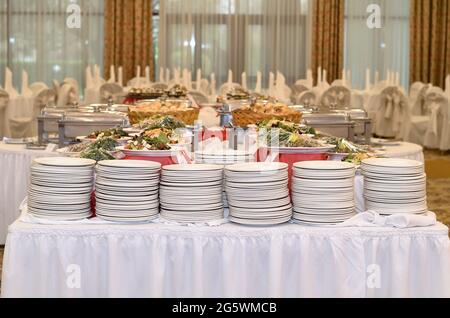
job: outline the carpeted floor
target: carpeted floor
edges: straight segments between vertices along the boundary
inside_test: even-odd
[[[428,178],[428,202],[430,210],[435,212],[438,216],[439,221],[449,226],[450,228],[450,153],[444,153],[433,151],[425,151],[426,163],[426,167]],[[0,247],[0,289],[1,287],[1,276],[3,260],[4,247]]]
[[[428,201],[429,209],[437,213],[439,221],[449,226],[450,226],[450,152],[443,153],[438,151],[429,151],[425,151],[426,165],[426,169],[428,181]]]

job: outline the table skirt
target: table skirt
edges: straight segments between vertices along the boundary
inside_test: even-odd
[[[7,229],[20,215],[19,208],[20,204],[27,195],[30,166],[34,159],[40,157],[56,156],[58,153],[51,153],[43,151],[38,151],[24,150],[25,146],[19,145],[6,145],[0,142],[0,226],[0,245],[4,245],[6,241]]]
[[[315,228],[290,224],[269,228],[250,227],[228,224],[218,227],[184,227],[159,224],[137,225],[37,225],[18,222],[10,227],[3,265],[2,297],[244,297],[450,297],[450,247],[447,227],[440,224],[429,228],[397,230],[382,228]]]

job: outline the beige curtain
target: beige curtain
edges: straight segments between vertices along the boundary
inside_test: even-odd
[[[445,86],[445,76],[450,73],[450,1],[446,0],[411,0],[410,47],[410,77],[411,83],[418,81],[429,83],[442,87]]]
[[[314,75],[317,79],[317,70],[319,66],[327,71],[327,78],[330,83],[339,78],[343,68],[344,38],[344,22],[345,0],[315,0],[313,10],[313,36],[312,63]]]
[[[123,66],[124,85],[136,75],[136,68],[140,65],[143,71],[146,66],[150,66],[152,78],[154,73],[153,56],[152,31],[152,0],[105,0],[105,37],[104,60],[105,78],[109,78],[110,66],[115,65],[116,67]]]

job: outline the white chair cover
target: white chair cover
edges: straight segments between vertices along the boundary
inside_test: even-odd
[[[380,95],[380,103],[376,113],[375,122],[375,132],[378,136],[387,137],[398,137],[402,135],[403,129],[403,120],[405,115],[408,111],[408,99],[399,88],[395,86],[384,88]]]
[[[320,99],[320,107],[341,109],[350,108],[351,100],[351,91],[347,87],[341,86],[332,86],[324,92]]]
[[[365,99],[364,93],[362,92],[356,91],[352,91],[351,96],[351,108],[354,109],[364,109]]]
[[[72,78],[65,78],[63,82],[63,86],[65,84],[69,84],[73,86],[75,88],[75,92],[78,96],[80,95],[80,91],[78,81],[76,79]]]
[[[209,103],[209,100],[207,96],[201,92],[197,91],[190,91],[188,94],[193,98],[198,105],[202,104],[206,104]]]
[[[219,95],[221,96],[225,96],[230,92],[231,92],[236,89],[242,89],[242,87],[240,84],[236,83],[224,83],[219,89]]]
[[[48,86],[43,82],[36,82],[30,85],[30,90],[34,93],[32,94],[37,94],[43,90],[46,89],[48,89]]]
[[[113,103],[118,104],[122,103],[124,98],[123,89],[120,85],[113,83],[105,83],[107,84],[103,84],[100,88],[100,97],[101,101],[99,101],[103,104],[104,104],[108,103],[112,98]]]
[[[316,102],[316,95],[311,91],[304,91],[298,95],[295,101],[297,105],[306,106],[306,107],[311,106],[315,106]]]
[[[76,86],[75,88],[72,84],[66,83],[65,83],[59,88],[59,93],[57,97],[57,107],[60,108],[64,108],[68,106],[66,105],[71,105],[79,102],[79,96],[76,92]]]
[[[424,140],[424,146],[431,149],[439,149],[445,151],[450,149],[450,138],[449,134],[450,130],[449,111],[449,102],[448,98],[442,89],[438,88],[431,88],[426,97],[426,106],[429,116],[429,120],[427,129]]]
[[[56,94],[54,90],[52,89],[47,89],[49,88],[41,90],[41,91],[34,94],[33,95],[34,104],[33,107],[34,114],[33,115],[33,120],[31,128],[31,134],[33,137],[38,135],[38,128],[37,117],[41,115],[43,109],[48,105],[56,105]]]
[[[136,77],[128,81],[127,85],[128,87],[137,88],[149,87],[153,84],[152,83],[148,81],[146,77]]]
[[[424,83],[420,82],[416,82],[411,85],[409,95],[409,101],[411,106],[413,106],[415,103],[419,95],[419,94],[424,86],[426,86]]]
[[[155,83],[151,85],[151,88],[155,90],[168,90],[169,88],[169,86],[167,84],[163,83]]]
[[[4,137],[5,136],[6,122],[7,118],[6,114],[6,110],[9,103],[9,94],[4,90],[0,88],[0,139]]]
[[[297,83],[293,85],[291,89],[292,91],[291,100],[295,103],[297,103],[298,98],[302,93],[310,91],[310,88],[303,84],[297,84]]]

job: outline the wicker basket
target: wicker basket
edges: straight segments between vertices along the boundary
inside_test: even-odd
[[[266,120],[273,120],[271,119],[283,120],[296,123],[300,123],[302,118],[302,113],[295,111],[280,114],[268,113],[257,112],[251,109],[238,109],[232,112],[233,120],[233,125],[240,127],[247,127],[251,125],[254,125]]]
[[[133,125],[137,124],[144,120],[153,118],[157,116],[170,116],[188,125],[194,125],[196,120],[198,120],[200,110],[196,108],[185,109],[187,110],[177,111],[170,111],[166,112],[158,111],[150,112],[152,111],[140,111],[136,109],[130,109],[128,114],[130,122]]]

